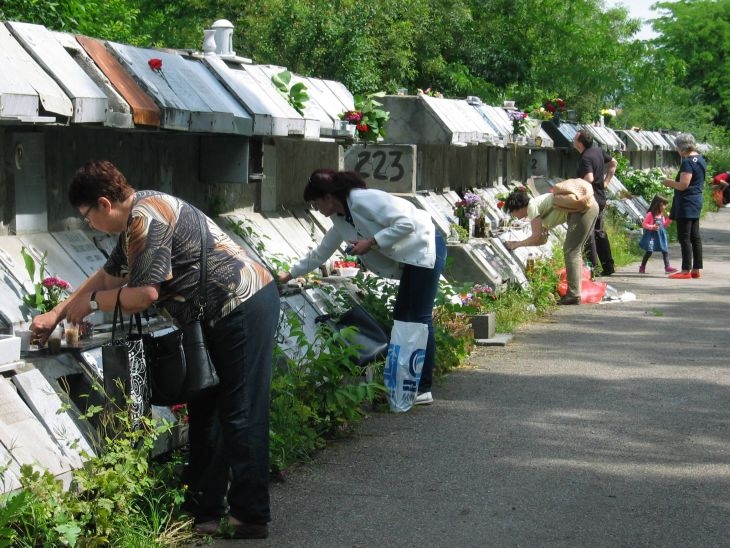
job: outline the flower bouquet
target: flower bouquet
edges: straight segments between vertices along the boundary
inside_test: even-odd
[[[485,215],[486,213],[486,205],[483,199],[478,195],[467,191],[464,195],[463,199],[457,202],[454,207],[454,215],[459,219],[466,219],[470,218],[475,219]]]
[[[560,98],[552,98],[544,101],[544,108],[547,112],[551,113],[553,122],[558,126],[560,124],[561,114],[566,111],[566,105],[564,101]]]
[[[528,116],[525,112],[517,110],[509,110],[508,113],[509,118],[512,122],[513,128],[512,135],[525,135],[527,132],[527,122]]]
[[[340,115],[340,119],[345,120],[350,124],[355,125],[358,137],[366,141],[373,142],[377,142],[378,138],[385,138],[384,126],[389,118],[389,112],[381,109],[382,104],[375,99],[385,95],[384,91],[363,96],[356,95],[354,103],[355,109],[351,111],[346,111]]]
[[[548,111],[544,106],[540,105],[533,105],[529,111],[529,117],[536,120],[541,121],[547,121],[553,119],[553,112]]]
[[[566,111],[566,105],[564,101],[560,98],[556,98],[552,99],[544,100],[544,109],[552,114],[564,112]]]
[[[604,117],[603,118],[603,123],[605,126],[609,126],[611,122],[616,115],[617,114],[615,109],[602,109],[600,112],[600,116]]]
[[[37,310],[43,313],[50,311],[68,296],[71,290],[70,284],[64,280],[56,277],[46,277],[46,266],[47,252],[44,252],[38,265],[26,248],[22,247],[21,252],[26,270],[34,287],[34,292],[23,296],[23,301],[26,306],[31,309]],[[36,281],[36,269],[38,274],[38,281]]]

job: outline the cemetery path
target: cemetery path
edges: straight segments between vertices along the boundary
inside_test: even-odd
[[[506,347],[481,347],[472,355],[470,367],[448,375],[434,390],[435,404],[416,408],[406,414],[372,413],[353,438],[335,443],[317,455],[314,461],[290,473],[286,481],[272,486],[273,520],[268,541],[257,541],[259,546],[335,547],[442,546],[472,547],[730,546],[730,366],[727,359],[730,262],[730,209],[725,209],[701,221],[706,264],[701,280],[667,280],[659,256],[651,258],[647,275],[638,275],[638,264],[623,268],[607,281],[620,292],[629,291],[638,296],[634,302],[562,307],[546,320],[520,329]],[[674,266],[680,266],[679,247],[673,243],[670,254]]]

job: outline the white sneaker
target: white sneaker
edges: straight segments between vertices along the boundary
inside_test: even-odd
[[[418,394],[414,402],[414,405],[428,405],[434,402],[431,391]]]

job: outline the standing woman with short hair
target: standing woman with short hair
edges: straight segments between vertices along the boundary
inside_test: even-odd
[[[677,235],[680,246],[682,258],[681,271],[671,274],[669,278],[678,279],[701,278],[700,271],[703,267],[702,244],[699,221],[703,203],[703,192],[706,170],[706,161],[698,151],[695,139],[690,133],[681,133],[675,140],[675,147],[681,158],[679,171],[675,179],[664,179],[663,185],[674,189],[674,196],[669,217],[677,223]]]

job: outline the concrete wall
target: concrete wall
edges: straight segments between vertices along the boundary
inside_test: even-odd
[[[302,193],[309,176],[315,169],[324,168],[341,169],[343,165],[343,153],[342,146],[332,141],[313,141],[289,138],[267,139],[264,145],[264,176],[260,201],[261,211],[275,211],[281,206],[295,205],[303,203]]]

